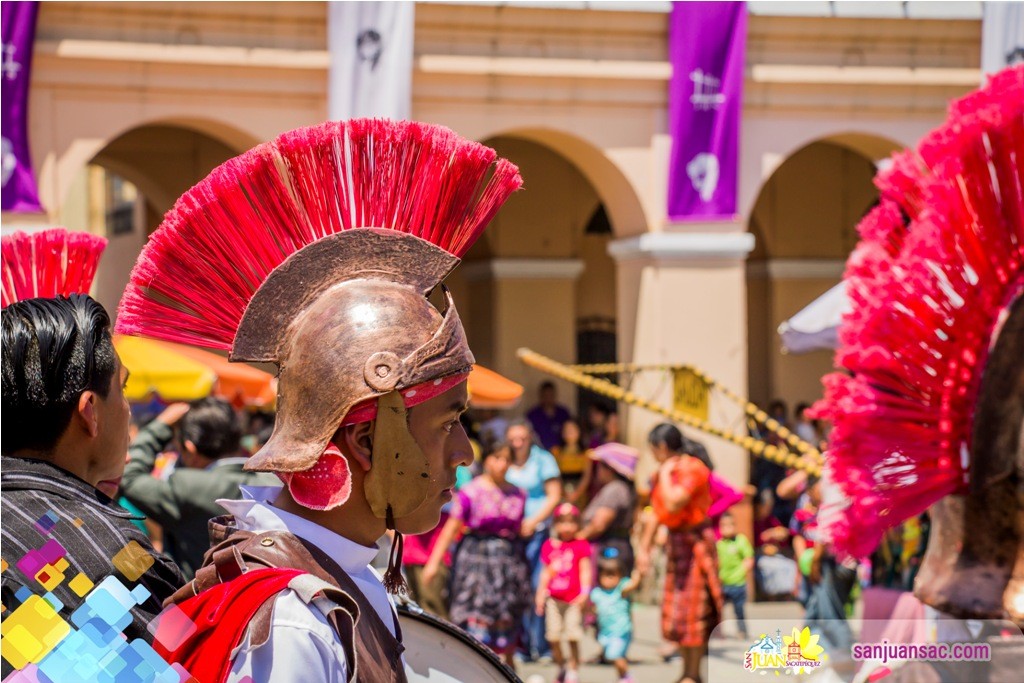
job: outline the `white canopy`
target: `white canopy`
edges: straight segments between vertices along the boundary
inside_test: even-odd
[[[845,291],[845,282],[841,282],[779,326],[778,331],[782,338],[784,352],[798,354],[820,349],[835,349],[838,345],[837,331],[843,315],[851,307]]]

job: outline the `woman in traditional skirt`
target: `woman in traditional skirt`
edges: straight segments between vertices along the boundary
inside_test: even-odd
[[[642,570],[650,566],[651,545],[659,524],[668,527],[669,533],[665,548],[667,563],[662,611],[662,631],[664,639],[679,645],[683,660],[682,683],[699,683],[701,662],[706,652],[710,634],[720,620],[723,606],[722,592],[718,574],[715,537],[708,514],[711,502],[709,483],[710,471],[701,460],[685,453],[681,433],[673,424],[662,424],[651,431],[649,442],[652,452],[660,464],[652,486],[651,503],[657,523],[649,524],[642,535],[638,564]]]
[[[506,481],[506,474],[512,461],[512,453],[507,445],[499,444],[490,448],[483,458],[483,473],[457,492],[452,512],[424,570],[424,581],[428,580],[438,571],[443,557],[459,532],[466,530],[453,558],[450,615],[451,620],[503,657],[514,668],[513,656],[520,639],[523,614],[533,603],[529,571],[520,534],[526,499],[525,492]]]

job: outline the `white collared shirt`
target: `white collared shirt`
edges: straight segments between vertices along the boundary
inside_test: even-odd
[[[258,648],[250,647],[248,635],[234,657],[228,683],[237,683],[249,676],[254,683],[344,683],[347,677],[348,663],[336,633],[321,610],[303,603],[294,591],[288,590],[277,597],[271,623],[271,632],[268,641]],[[303,518],[271,506],[269,502],[280,492],[281,487],[251,487],[241,486],[243,500],[217,500],[234,518],[238,529],[256,532],[271,531],[289,532],[318,547],[338,563],[353,581],[394,636],[395,611],[379,575],[370,565],[377,553],[377,548],[363,546]]]

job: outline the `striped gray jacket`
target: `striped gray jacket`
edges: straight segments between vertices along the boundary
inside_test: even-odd
[[[53,597],[63,605],[58,614],[66,621],[84,601],[74,590],[90,585],[81,579],[71,584],[81,572],[96,586],[108,576],[115,576],[129,591],[139,584],[145,587],[151,595],[131,610],[132,621],[123,630],[128,639],[142,638],[153,642],[146,625],[161,611],[162,601],[186,582],[177,567],[168,557],[157,554],[147,538],[132,522],[133,515],[84,481],[63,469],[42,460],[1,457],[0,462],[0,549],[4,562],[0,586],[6,619],[27,596],[26,591],[43,597],[51,586]],[[50,541],[56,541],[66,552],[68,567],[59,573],[47,568],[30,577],[23,571],[31,568],[34,555],[22,563],[23,558],[43,548]],[[3,662],[4,677],[10,672],[6,658]]]

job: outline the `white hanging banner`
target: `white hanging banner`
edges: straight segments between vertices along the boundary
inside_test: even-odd
[[[334,120],[362,117],[383,117],[407,120],[411,114],[411,92],[414,34],[414,2],[328,2],[328,45],[330,53],[329,90],[329,117]]]
[[[983,10],[982,33],[982,70],[984,74],[993,74],[1009,66],[1024,63],[1024,2],[983,2],[982,6]]]

